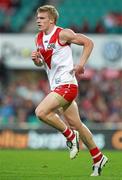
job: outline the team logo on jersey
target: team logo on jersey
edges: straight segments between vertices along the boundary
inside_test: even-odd
[[[50,43],[49,45],[48,43],[47,49],[55,49],[55,43]]]

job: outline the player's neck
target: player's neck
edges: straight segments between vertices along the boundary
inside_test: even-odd
[[[49,35],[53,30],[55,28],[55,24],[52,25],[48,28],[49,29],[44,32],[46,34],[44,35]]]

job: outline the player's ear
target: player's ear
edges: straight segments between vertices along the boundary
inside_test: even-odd
[[[50,21],[51,25],[52,24],[55,22],[53,18],[51,18]]]

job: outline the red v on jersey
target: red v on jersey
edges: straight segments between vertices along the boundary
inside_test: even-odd
[[[55,44],[59,37],[59,32],[63,29],[61,28],[57,28],[53,35],[52,36],[49,41],[49,43],[46,50],[45,50],[43,42],[43,34],[44,36],[43,32],[40,32],[37,37],[37,41],[35,42],[37,42],[37,46],[39,50],[39,51],[42,55],[44,57],[44,61],[45,61],[49,68],[50,70],[51,68],[51,60],[53,53],[53,49],[55,48]]]

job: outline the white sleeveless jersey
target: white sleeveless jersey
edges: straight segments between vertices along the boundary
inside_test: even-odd
[[[38,50],[41,54],[43,58],[44,63],[49,81],[51,89],[52,90],[56,88],[58,86],[66,84],[76,84],[77,86],[77,81],[73,73],[72,74],[73,66],[73,62],[72,51],[70,45],[67,44],[63,45],[59,42],[59,32],[63,29],[56,26],[55,26],[52,32],[48,35],[46,35],[42,32],[40,32],[37,36],[37,40],[36,42]]]

